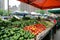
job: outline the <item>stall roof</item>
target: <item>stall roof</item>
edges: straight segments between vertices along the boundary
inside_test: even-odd
[[[47,11],[55,14],[60,14],[60,10],[49,10]]]
[[[60,0],[18,0],[20,1],[28,4],[38,8],[41,9],[47,9],[56,8],[60,8]]]

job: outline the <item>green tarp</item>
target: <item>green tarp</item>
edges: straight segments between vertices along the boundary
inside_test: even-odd
[[[48,12],[56,14],[60,14],[60,10],[48,10]]]

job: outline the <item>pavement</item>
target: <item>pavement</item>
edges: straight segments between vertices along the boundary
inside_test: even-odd
[[[54,36],[54,40],[60,40],[60,29],[58,30],[57,30],[55,35]]]

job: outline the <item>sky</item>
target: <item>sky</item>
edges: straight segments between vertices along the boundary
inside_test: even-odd
[[[21,3],[19,1],[15,0],[9,0],[9,4],[11,7],[15,5],[17,6]],[[7,6],[7,0],[5,0],[5,9],[9,8]]]

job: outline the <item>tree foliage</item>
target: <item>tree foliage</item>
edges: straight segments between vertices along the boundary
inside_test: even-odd
[[[3,10],[0,9],[0,15],[3,15]]]
[[[5,16],[10,15],[10,11],[9,10],[9,14],[7,10],[1,10],[0,8],[0,14],[1,16]]]
[[[45,10],[37,10],[34,12],[44,14],[45,12]]]

